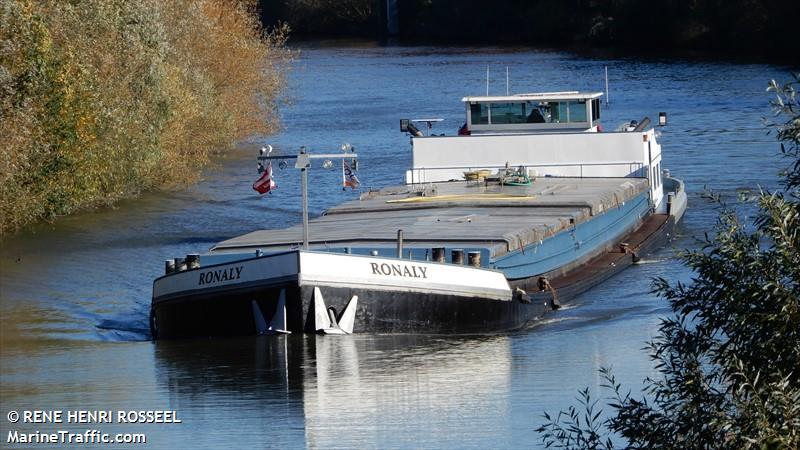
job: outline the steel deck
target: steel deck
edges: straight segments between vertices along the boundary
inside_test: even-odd
[[[507,186],[470,182],[453,182],[393,187],[363,194],[361,199],[345,203],[329,210],[323,216],[310,220],[310,248],[323,249],[328,246],[343,247],[394,246],[398,229],[403,229],[406,248],[414,248],[461,245],[488,248],[492,257],[497,257],[553,235],[575,223],[579,224],[605,212],[648,190],[648,181],[643,178],[538,178],[529,186]],[[211,250],[215,253],[241,252],[251,250],[275,251],[297,247],[302,241],[302,225],[283,229],[257,231],[221,242]]]

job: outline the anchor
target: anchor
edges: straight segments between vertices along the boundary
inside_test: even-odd
[[[320,289],[315,286],[314,291],[315,325],[315,329],[317,333],[332,335],[343,335],[352,334],[357,306],[358,296],[354,295],[350,300],[337,320],[335,308],[326,308]]]
[[[285,290],[281,289],[275,312],[269,324],[266,323],[262,312],[257,302],[253,299],[251,302],[256,329],[258,335],[291,334],[291,331],[287,330],[286,321],[286,309]]]

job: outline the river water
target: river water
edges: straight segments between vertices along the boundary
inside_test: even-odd
[[[760,118],[771,116],[765,87],[770,78],[786,79],[786,68],[694,60],[620,59],[523,48],[397,47],[340,43],[305,45],[291,74],[282,134],[249,142],[217,161],[198,184],[176,192],[151,193],[108,210],[76,215],[33,227],[1,240],[0,262],[0,447],[7,446],[8,431],[43,432],[98,430],[105,433],[146,433],[149,448],[332,448],[537,448],[542,444],[534,431],[544,411],[557,411],[573,404],[576,391],[586,386],[603,396],[598,368],[610,366],[624,386],[638,393],[646,376],[656,374],[642,347],[657,331],[659,318],[670,312],[664,301],[649,292],[652,277],[688,281],[692,275],[675,260],[676,250],[696,245],[693,237],[710,230],[716,217],[715,206],[698,196],[706,185],[731,198],[739,191],[775,186],[781,162],[775,140],[766,134]],[[399,118],[442,117],[434,132],[454,134],[464,118],[460,97],[486,93],[486,66],[490,68],[490,93],[505,94],[507,66],[511,92],[602,90],[604,65],[609,69],[610,105],[603,110],[604,127],[613,128],[624,121],[669,112],[669,125],[661,130],[665,167],[687,182],[691,208],[671,245],[573,301],[538,326],[520,333],[469,337],[362,335],[334,338],[300,335],[151,343],[147,323],[152,282],[162,271],[164,259],[208,248],[217,241],[260,228],[280,227],[301,221],[297,172],[276,170],[278,190],[261,199],[249,188],[256,175],[254,153],[265,142],[284,152],[306,145],[311,151],[334,150],[347,141],[360,153],[359,175],[364,186],[378,187],[403,182],[403,172],[410,164],[408,138],[399,132]],[[10,423],[6,414],[28,410],[175,410],[182,424],[126,424]],[[358,194],[341,191],[339,171],[313,170],[309,204],[313,215]]]

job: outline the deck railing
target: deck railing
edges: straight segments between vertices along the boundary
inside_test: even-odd
[[[523,166],[530,176],[533,169],[538,177],[558,177],[599,178],[624,177],[647,178],[647,171],[644,163],[640,161],[628,161],[624,162],[582,163],[547,164],[517,164],[509,165],[510,170]],[[485,165],[481,166],[418,167],[407,170],[407,184],[414,184],[438,181],[456,181],[465,179],[463,172],[470,172],[480,170],[491,170],[493,174],[506,167],[506,165],[498,166]],[[459,175],[457,177],[437,176],[427,177],[428,173],[441,175],[444,171]]]

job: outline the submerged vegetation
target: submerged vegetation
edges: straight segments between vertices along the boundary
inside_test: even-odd
[[[3,0],[0,12],[0,235],[32,222],[108,204],[148,189],[191,182],[212,153],[226,150],[243,137],[274,132],[278,126],[276,108],[289,56],[284,47],[286,27],[266,34],[257,18],[255,0],[76,0]]]
[[[669,302],[675,315],[662,320],[657,336],[647,347],[658,375],[646,380],[644,397],[640,399],[623,393],[608,368],[601,371],[611,392],[609,418],[602,418],[602,409],[586,389],[579,394],[580,405],[553,416],[545,415],[546,423],[538,428],[546,447],[572,449],[609,449],[624,440],[624,448],[671,449],[800,449],[800,96],[800,74],[782,87],[773,81],[768,89],[777,94],[773,105],[781,121],[769,125],[780,141],[782,153],[792,162],[784,174],[782,191],[760,193],[754,200],[758,210],[753,220],[744,219],[731,207],[723,206],[714,234],[704,239],[702,248],[684,253],[682,261],[696,273],[691,283],[670,285],[665,279],[656,281],[656,291]]]

